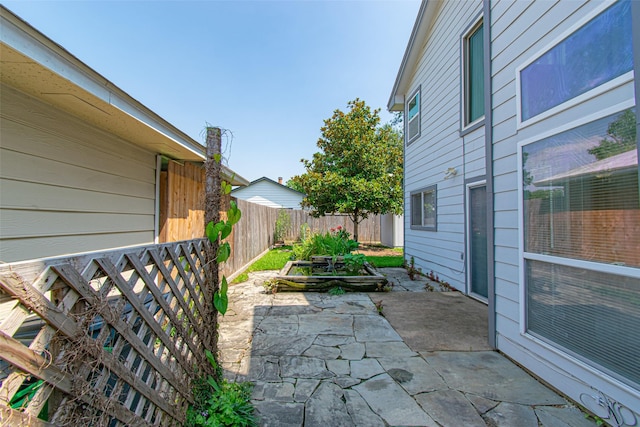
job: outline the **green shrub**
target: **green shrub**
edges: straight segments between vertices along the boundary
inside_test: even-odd
[[[257,425],[253,406],[250,401],[252,387],[252,383],[233,383],[223,379],[218,382],[211,376],[198,378],[194,383],[193,391],[194,399],[194,404],[187,409],[185,426],[190,427],[204,426],[209,427],[248,427]],[[206,356],[220,377],[221,373],[210,351],[206,350]]]
[[[345,269],[350,273],[355,274],[361,272],[362,269],[366,260],[366,256],[362,254],[345,254],[344,257],[344,261]]]
[[[350,253],[359,247],[359,243],[351,239],[349,233],[340,226],[334,229],[329,232],[323,233],[312,233],[299,244],[294,245],[293,250],[294,259],[299,260],[311,260],[311,256],[342,256]]]
[[[276,220],[274,234],[274,242],[279,242],[283,241],[287,234],[291,226],[291,219],[289,213],[284,209],[280,209]]]

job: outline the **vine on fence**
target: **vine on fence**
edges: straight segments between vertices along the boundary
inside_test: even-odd
[[[210,222],[206,225],[206,234],[211,243],[216,243],[220,239],[220,244],[216,256],[217,263],[223,263],[227,261],[231,254],[231,247],[229,242],[225,240],[231,233],[235,224],[241,219],[241,212],[235,201],[230,201],[230,207],[227,212],[227,220],[221,220],[216,223]],[[223,275],[219,288],[214,294],[214,305],[218,312],[224,315],[226,313],[228,305],[228,296],[227,298],[228,282],[226,276]],[[221,191],[224,196],[229,195],[232,189],[231,184],[223,180],[221,183]],[[215,155],[216,162],[220,163],[222,158],[220,154]]]

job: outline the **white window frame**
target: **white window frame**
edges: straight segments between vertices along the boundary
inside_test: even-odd
[[[574,121],[544,132],[519,142],[517,146],[518,215],[518,223],[519,281],[522,285],[519,289],[519,331],[521,336],[542,347],[554,354],[598,376],[606,376],[608,380],[614,382],[621,388],[628,391],[633,390],[630,386],[592,365],[556,346],[527,332],[527,288],[525,280],[525,264],[526,260],[538,261],[558,265],[633,278],[640,280],[640,268],[630,267],[543,254],[524,252],[524,210],[523,169],[522,161],[523,147],[574,128],[578,127],[636,106],[634,100],[630,99]]]
[[[418,87],[412,94],[408,99],[405,106],[406,128],[406,137],[407,145],[409,145],[421,136],[421,104],[422,100],[421,91],[421,86]],[[409,106],[416,97],[418,97],[418,112],[413,118],[409,119]],[[417,120],[418,124],[418,132],[412,136],[409,134],[410,124],[412,120]]]
[[[437,217],[437,205],[438,207],[437,198],[437,184],[436,184],[410,192],[410,222],[410,228],[414,230],[433,231],[437,231],[438,220]],[[424,202],[424,194],[433,192],[434,206],[434,226],[428,226],[424,225],[424,214],[423,210]],[[413,224],[413,196],[420,193],[421,199],[420,207],[421,217],[421,225]]]
[[[479,15],[469,27],[467,31],[465,31],[461,39],[462,63],[462,100],[461,104],[462,108],[461,115],[461,131],[464,132],[476,127],[482,122],[484,121],[486,111],[476,119],[472,121],[469,120],[469,102],[470,98],[469,87],[469,79],[470,75],[469,62],[469,38],[478,30],[480,26],[484,24],[482,15]],[[483,55],[484,53],[484,45],[483,47]]]
[[[524,121],[522,119],[521,71],[537,60],[550,50],[559,44],[605,10],[614,4],[618,0],[606,0],[600,4],[589,13],[548,44],[541,49],[516,68],[515,72],[516,92],[516,127],[518,130],[526,127],[550,117],[609,91],[633,80],[635,75],[633,70],[590,90],[587,92],[566,101],[539,114]]]

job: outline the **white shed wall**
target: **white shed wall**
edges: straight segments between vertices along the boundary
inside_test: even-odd
[[[156,158],[154,154],[95,128],[82,121],[7,86],[1,86],[0,131],[0,261],[8,262],[154,242],[155,189]]]
[[[442,2],[427,36],[425,45],[421,47],[420,60],[413,74],[406,99],[421,85],[421,133],[418,139],[405,148],[405,252],[407,259],[414,257],[416,265],[426,272],[432,270],[453,286],[464,291],[466,282],[464,262],[465,244],[465,181],[485,175],[485,161],[484,128],[478,129],[461,137],[461,69],[462,65],[461,38],[464,32],[475,21],[482,9],[482,1],[464,2]],[[410,193],[437,184],[437,231],[411,229]],[[445,170],[455,167],[457,176],[445,179]]]
[[[501,0],[491,2],[492,27],[493,159],[494,189],[496,329],[497,345],[499,349],[578,402],[583,393],[594,394],[592,387],[602,391],[628,408],[640,408],[640,393],[589,367],[575,358],[522,333],[520,320],[523,315],[524,303],[521,299],[519,236],[518,223],[517,146],[519,142],[619,103],[633,95],[633,84],[630,83],[522,129],[516,129],[516,68],[548,45],[601,3],[580,1],[564,2],[526,2]]]
[[[279,185],[269,181],[258,181],[246,187],[239,188],[233,191],[232,196],[255,203],[277,208],[301,209],[301,203],[304,196],[295,192],[289,190]]]
[[[403,226],[404,220],[404,216],[391,214],[380,215],[380,238],[383,245],[390,247],[402,247],[404,243],[404,231]]]

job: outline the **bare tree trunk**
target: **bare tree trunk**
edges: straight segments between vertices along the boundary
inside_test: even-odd
[[[219,128],[207,128],[206,147],[205,174],[205,214],[204,212],[205,225],[211,222],[216,223],[220,220],[221,192],[220,188],[221,186],[221,162],[215,159],[221,155],[221,132]],[[219,268],[216,259],[219,244],[217,241],[207,245],[207,253],[205,269],[206,285],[204,292],[206,301],[208,322],[210,326],[208,329],[210,336],[206,337],[207,341],[207,347],[211,350],[213,354],[217,354],[217,311],[213,303],[213,295],[219,288]],[[207,366],[207,370],[211,367]]]
[[[351,219],[352,219],[354,226],[354,239],[357,243],[359,241],[358,238],[359,212],[358,210],[355,210]]]

